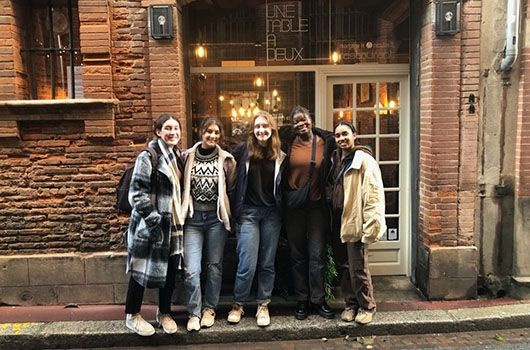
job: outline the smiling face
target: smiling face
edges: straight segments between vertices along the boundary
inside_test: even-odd
[[[202,140],[202,148],[206,149],[210,149],[215,147],[218,143],[221,137],[221,133],[220,129],[218,125],[214,123],[209,124],[202,134],[201,142]]]
[[[344,151],[349,152],[355,147],[355,143],[356,135],[351,128],[346,125],[339,125],[335,128],[335,132],[334,134],[336,143],[339,148]]]
[[[293,116],[293,126],[297,134],[301,136],[306,136],[310,134],[311,133],[312,123],[311,118],[303,113],[298,113]]]
[[[171,148],[177,145],[180,140],[181,136],[181,132],[180,125],[178,121],[172,118],[170,118],[163,124],[161,128],[156,130],[156,135],[161,139]]]
[[[260,117],[255,118],[254,127],[254,134],[257,140],[260,145],[265,146],[270,138],[272,134],[272,128],[271,126],[265,117]]]

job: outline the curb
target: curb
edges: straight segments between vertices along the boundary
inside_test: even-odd
[[[305,321],[297,321],[291,316],[273,316],[271,326],[264,328],[258,328],[253,317],[244,317],[238,326],[229,325],[225,319],[219,319],[213,327],[189,334],[185,329],[185,318],[182,314],[176,319],[180,330],[174,335],[166,335],[159,329],[153,337],[143,338],[129,331],[125,326],[123,321],[86,321],[39,323],[10,323],[0,324],[0,349],[37,349],[50,348],[55,349],[101,347],[119,347],[221,343],[297,340],[302,339],[335,338],[347,336],[394,335],[440,333],[530,327],[530,304],[511,305],[445,310],[429,310],[382,312],[377,313],[372,323],[364,326],[343,322],[339,319],[327,320],[317,316],[309,316]]]

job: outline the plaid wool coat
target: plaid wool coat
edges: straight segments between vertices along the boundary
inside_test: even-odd
[[[127,272],[131,273],[133,278],[141,285],[148,288],[163,288],[165,284],[170,253],[170,231],[172,223],[172,196],[173,186],[170,180],[170,171],[169,166],[156,140],[152,140],[148,145],[156,150],[158,157],[158,162],[153,174],[151,155],[148,151],[142,151],[136,159],[129,192],[129,201],[133,208],[130,219],[127,234],[127,245],[128,253]],[[179,167],[182,173],[181,161]]]

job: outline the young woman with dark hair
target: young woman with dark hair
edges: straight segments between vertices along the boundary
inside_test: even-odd
[[[234,216],[238,223],[237,238],[237,244],[238,264],[234,289],[234,302],[227,321],[234,324],[239,322],[243,314],[243,306],[248,300],[254,277],[257,271],[257,301],[258,305],[256,315],[257,324],[262,327],[270,325],[270,317],[268,309],[275,280],[275,257],[281,229],[281,215],[280,211],[281,193],[280,189],[281,175],[281,169],[285,156],[280,147],[280,141],[276,122],[269,113],[261,111],[255,115],[252,122],[253,132],[248,137],[247,142],[243,142],[237,146],[234,152],[234,156],[237,162],[237,185],[234,198],[232,202],[234,209]]]
[[[140,312],[145,288],[159,288],[159,303],[156,319],[166,333],[174,334],[178,327],[170,315],[171,299],[174,288],[176,272],[182,265],[183,244],[182,227],[184,219],[181,213],[181,184],[182,164],[178,147],[181,136],[180,122],[171,115],[163,114],[154,122],[154,132],[157,137],[148,144],[157,152],[157,165],[154,169],[150,152],[146,151],[141,152],[136,161],[130,185],[129,200],[133,208],[127,233],[127,246],[128,250],[127,271],[130,275],[125,307],[127,327],[142,336],[149,336],[155,333],[153,326],[142,318]]]
[[[214,324],[222,280],[222,267],[224,248],[228,232],[231,230],[229,197],[235,186],[235,175],[236,163],[232,155],[221,148],[218,144],[222,136],[222,125],[219,119],[215,117],[207,117],[200,126],[201,141],[185,152],[183,157],[185,162],[183,198],[182,203],[183,213],[186,218],[184,229],[184,257],[186,273],[185,283],[188,294],[188,308],[189,317],[187,325],[187,331],[197,331],[202,327],[210,327]],[[203,256],[205,250],[206,282],[204,289],[204,303],[201,291],[201,268]]]
[[[290,250],[293,273],[293,281],[297,303],[295,317],[300,320],[307,318],[310,306],[321,316],[329,319],[334,318],[334,313],[325,300],[324,284],[326,249],[326,243],[329,230],[329,208],[325,198],[325,179],[329,170],[331,154],[334,148],[333,136],[331,132],[314,127],[308,109],[297,105],[290,114],[294,124],[283,132],[282,147],[287,154],[286,169],[283,179],[284,200],[285,204],[284,221]],[[289,192],[303,189],[306,185],[310,187],[302,205],[295,206],[291,205],[288,200]],[[312,157],[313,152],[315,157],[313,166]]]
[[[354,321],[360,324],[366,324],[371,322],[376,310],[376,304],[373,294],[373,288],[371,276],[368,267],[368,245],[379,240],[386,230],[385,215],[385,201],[383,184],[379,167],[370,150],[365,147],[356,145],[356,131],[354,126],[346,121],[342,121],[337,124],[334,134],[337,148],[333,155],[333,165],[328,175],[332,213],[335,258],[343,268],[341,282],[341,288],[345,300],[346,308],[341,314],[341,319],[346,322]]]

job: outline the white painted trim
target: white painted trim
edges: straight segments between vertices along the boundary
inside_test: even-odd
[[[343,70],[332,70],[326,75],[326,68],[320,69],[320,84],[326,86],[326,92],[320,95],[323,100],[320,107],[326,111],[323,115],[328,116],[319,122],[331,130],[333,108],[332,103],[332,84],[342,83],[388,81],[400,82],[400,125],[399,134],[378,134],[372,136],[387,137],[400,137],[399,161],[382,161],[381,164],[400,164],[399,187],[386,189],[394,191],[399,189],[399,214],[389,214],[387,218],[399,217],[400,242],[384,241],[376,243],[371,249],[373,254],[377,254],[377,251],[392,251],[401,250],[396,263],[371,263],[373,272],[378,272],[386,274],[402,274],[411,275],[412,269],[410,264],[411,260],[411,220],[410,216],[412,184],[410,182],[411,171],[410,166],[410,94],[408,65],[387,65],[387,67],[380,66],[377,71],[373,71],[373,67],[367,67],[354,73],[348,71],[343,75],[336,75]],[[389,74],[383,74],[382,72],[388,73],[392,68],[396,69]],[[318,93],[315,99],[319,99]]]

